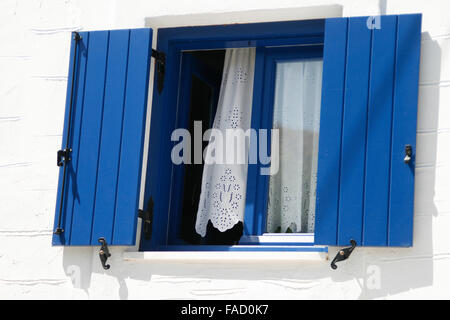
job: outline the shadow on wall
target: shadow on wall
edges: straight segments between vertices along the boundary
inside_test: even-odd
[[[124,279],[127,278],[133,278],[143,280],[150,280],[150,273],[131,266],[123,261],[122,257],[122,253],[126,247],[110,247],[111,258],[107,262],[112,268],[108,270],[103,270],[99,257],[100,246],[94,247],[64,247],[63,258],[63,266],[66,274],[71,280],[74,289],[82,289],[88,297],[92,295],[94,298],[103,299],[108,299],[115,298],[117,293],[117,298],[124,299],[128,299],[128,289]],[[92,283],[97,284],[91,287]]]
[[[422,36],[419,90],[418,117],[416,155],[414,215],[414,240],[412,248],[372,249],[365,250],[363,259],[367,275],[361,286],[367,289],[362,291],[360,298],[365,299],[385,297],[418,288],[433,286],[433,243],[432,220],[439,214],[434,202],[436,165],[439,104],[439,84],[435,83],[440,79],[441,61],[441,48],[437,41],[433,41],[427,31]],[[437,80],[434,84],[423,83],[424,74],[429,78]],[[356,254],[352,259],[357,259]]]
[[[92,249],[88,247],[64,247],[63,258],[63,266],[66,274],[71,280],[74,289],[82,289],[87,295],[88,293],[87,291],[90,286],[91,282],[92,268]]]
[[[155,261],[138,263],[122,261],[124,247],[111,247],[112,256],[108,261],[112,268],[106,271],[102,269],[98,256],[98,248],[64,247],[63,264],[66,275],[72,279],[73,287],[84,290],[95,298],[101,298],[102,292],[106,294],[105,298],[178,298],[222,298],[263,297],[275,299],[308,297],[313,298],[354,298],[367,299],[385,297],[433,285],[433,263],[432,218],[438,214],[434,202],[434,189],[439,101],[439,85],[420,85],[418,114],[419,122],[418,133],[415,196],[415,207],[414,248],[357,248],[348,260],[340,263],[337,270],[331,270],[329,261],[316,263],[268,262],[263,264],[254,262],[243,263],[229,262],[171,262]],[[441,50],[437,42],[432,40],[428,33],[422,33],[421,73],[426,70],[427,75],[432,75],[433,79],[440,79]],[[434,116],[427,116],[426,128],[431,128],[434,138],[423,140],[421,129],[422,117],[431,112]],[[427,153],[427,159],[433,158],[432,163],[421,163],[422,153]],[[330,260],[334,257],[338,249],[330,246]],[[155,25],[155,19],[147,18],[146,25]],[[130,295],[130,290],[136,291],[139,296]],[[139,288],[135,285],[136,281],[140,282]]]

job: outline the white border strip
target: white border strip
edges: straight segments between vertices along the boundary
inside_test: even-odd
[[[138,262],[159,261],[176,261],[183,262],[204,261],[237,262],[241,261],[250,262],[273,261],[294,261],[319,262],[328,260],[328,252],[270,252],[266,251],[262,252],[236,251],[160,251],[146,251],[144,252],[123,252],[123,259],[126,261]]]

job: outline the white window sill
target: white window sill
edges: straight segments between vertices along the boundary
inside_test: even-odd
[[[126,261],[140,262],[153,261],[168,261],[191,262],[195,261],[230,262],[250,262],[273,261],[315,262],[326,261],[328,260],[328,252],[300,251],[243,251],[146,251],[142,252],[123,252],[123,259]]]

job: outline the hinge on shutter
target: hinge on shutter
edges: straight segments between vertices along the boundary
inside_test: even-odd
[[[351,247],[346,248],[339,250],[337,254],[331,263],[331,268],[333,269],[337,269],[337,267],[335,263],[341,261],[345,260],[350,256],[352,252],[355,248],[357,244],[355,240],[352,239],[351,241],[350,239]]]
[[[148,203],[147,210],[144,211],[139,209],[138,212],[138,217],[142,219],[143,221],[143,229],[144,237],[147,241],[151,239],[152,232],[153,214],[153,208],[154,204],[152,198],[150,198]]]
[[[64,162],[72,160],[71,159],[71,155],[72,149],[70,148],[65,148],[67,149],[59,150],[57,153],[57,166],[60,167],[64,165]]]
[[[161,95],[162,89],[163,91],[165,72],[166,54],[163,52],[152,49],[152,57],[155,58],[156,63],[155,61],[157,76],[157,90]]]
[[[57,226],[53,234],[60,235],[65,231],[61,226],[62,222],[62,214],[64,202],[65,191],[66,169],[66,163],[71,160],[71,155],[72,149],[68,147],[69,145],[71,133],[72,116],[73,102],[73,98],[76,75],[77,74],[76,65],[78,54],[78,42],[82,39],[81,35],[77,32],[73,32],[73,38],[75,42],[73,59],[72,72],[71,86],[69,107],[68,122],[67,130],[66,145],[65,149],[57,151],[57,166],[59,167],[63,166],[63,178],[62,182],[60,203]]]

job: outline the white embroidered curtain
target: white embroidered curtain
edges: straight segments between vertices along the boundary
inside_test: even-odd
[[[267,223],[267,232],[293,233],[298,232],[313,232],[314,230],[318,146],[322,73],[322,59],[310,59],[291,62],[278,62],[276,68],[276,77],[273,122],[273,128],[279,130],[279,167],[278,172],[270,177],[269,184],[269,193]]]
[[[239,221],[243,222],[245,203],[247,172],[247,164],[235,164],[221,163],[209,164],[211,157],[206,156],[203,172],[201,192],[195,228],[197,233],[204,237],[209,219],[213,226],[222,232],[232,228]],[[250,128],[255,58],[256,48],[240,48],[236,49],[226,49],[224,67],[217,110],[214,121],[213,128],[219,130],[225,139],[227,129],[241,129],[246,130]],[[239,144],[237,148],[248,148],[244,145]],[[212,149],[213,136],[208,147]]]

